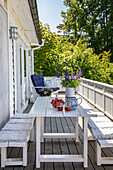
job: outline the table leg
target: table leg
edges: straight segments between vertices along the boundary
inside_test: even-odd
[[[88,166],[88,118],[86,117],[82,118],[84,119],[84,128],[83,126],[84,132],[84,141],[83,148],[84,152],[83,150],[84,158],[84,167],[87,168]]]
[[[76,120],[75,125],[76,126],[75,129],[76,141],[77,143],[79,140],[78,136],[79,134],[78,121],[78,117],[76,117],[76,118],[75,122]]]
[[[36,119],[36,168],[40,168],[40,134],[41,126],[40,128],[41,124],[41,119],[42,118],[38,117]]]
[[[41,137],[41,142],[44,142],[44,136],[43,138],[44,130],[44,117],[41,117],[41,135],[40,133]]]

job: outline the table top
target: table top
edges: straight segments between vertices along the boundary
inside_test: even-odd
[[[38,97],[35,102],[33,106],[30,111],[29,115],[32,117],[95,117],[98,115],[96,114],[89,114],[85,111],[81,105],[78,105],[76,109],[77,110],[69,111],[71,112],[66,112],[64,108],[63,107],[63,111],[57,111],[57,110],[55,107],[54,109],[50,102],[53,101],[51,100],[56,98],[52,97]],[[65,99],[63,98],[62,98],[63,100]]]

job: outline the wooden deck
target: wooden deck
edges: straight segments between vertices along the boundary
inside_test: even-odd
[[[43,144],[41,146],[41,152],[45,154],[53,154],[51,153],[60,154],[67,154],[82,153],[83,141],[83,133],[81,127],[79,127],[79,143],[76,143],[74,139],[45,139]],[[41,167],[40,170],[113,170],[113,165],[111,165],[97,166],[95,162],[95,154],[94,141],[90,141],[88,145],[88,168],[83,168],[83,164],[81,163],[41,163]],[[72,134],[75,130],[75,118],[46,118],[45,121],[45,132],[72,132]],[[13,166],[2,168],[0,168],[0,170],[36,170],[35,161],[35,146],[36,148],[35,142],[29,142],[28,145],[28,163],[27,167],[17,166]],[[8,157],[20,157],[22,154],[22,149],[20,148],[9,148],[8,151]],[[102,153],[104,155],[113,156],[113,149],[109,148],[111,149],[104,149]],[[32,104],[30,104],[28,108],[24,111],[27,112],[28,112],[32,106]]]
[[[77,143],[73,140],[75,139],[45,139],[43,145],[42,143],[41,149],[42,153],[49,154],[53,153],[60,154],[67,154],[82,153],[82,147],[83,135],[82,130],[83,129],[79,128],[80,137],[79,138],[79,143]],[[74,132],[74,125],[75,119],[73,118],[46,118],[45,121],[45,131],[48,132]],[[41,170],[85,170],[82,163],[41,163]],[[5,170],[35,170],[35,142],[29,142],[28,147],[28,165],[27,167],[17,166],[12,167],[0,168],[0,170],[4,169]],[[89,152],[88,150],[89,155],[88,162],[88,166],[87,170],[113,170],[113,165],[109,165],[97,167],[95,161],[95,155],[94,142],[92,141],[90,141],[88,146]],[[21,156],[22,152],[22,149],[18,148],[9,148],[8,151],[8,156],[11,157],[15,156],[17,157]],[[103,150],[103,154],[105,155],[109,155],[108,154],[113,156],[113,149],[105,149],[107,150]]]

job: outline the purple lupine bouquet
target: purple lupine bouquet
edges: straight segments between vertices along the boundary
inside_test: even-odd
[[[61,77],[61,76],[57,70],[56,71],[57,78],[60,78],[61,80],[62,87],[70,87],[77,88],[77,87],[80,83],[81,82],[80,77],[82,76],[82,72],[80,68],[79,74],[77,70],[76,77],[73,71],[72,70],[71,75],[70,77],[68,71],[66,68],[65,77]]]

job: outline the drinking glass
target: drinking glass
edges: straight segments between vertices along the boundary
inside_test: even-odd
[[[57,103],[57,111],[63,111],[63,103]]]
[[[71,103],[70,102],[66,102],[65,105],[65,110],[66,112],[70,112],[71,110]]]

